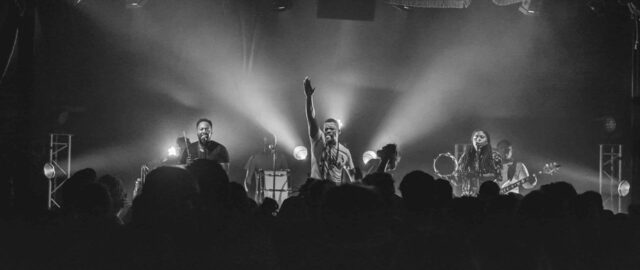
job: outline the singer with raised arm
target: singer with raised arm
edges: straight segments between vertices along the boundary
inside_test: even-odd
[[[337,184],[352,183],[353,179],[352,174],[355,167],[350,152],[348,148],[341,144],[339,139],[341,132],[341,128],[337,120],[330,118],[324,121],[322,130],[320,130],[316,120],[313,98],[315,90],[311,85],[309,77],[306,77],[303,84],[306,97],[306,115],[311,146],[311,178],[327,180],[330,180]]]
[[[212,121],[203,117],[196,122],[198,141],[190,144],[183,150],[180,160],[180,164],[189,164],[197,159],[206,159],[215,161],[221,164],[224,169],[228,172],[229,166],[229,155],[225,146],[211,139],[212,135]]]

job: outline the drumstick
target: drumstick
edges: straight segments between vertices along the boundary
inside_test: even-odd
[[[186,135],[186,133],[183,129],[183,137],[185,142],[186,150],[188,158],[189,159],[191,159],[191,156],[188,148],[189,146]]]

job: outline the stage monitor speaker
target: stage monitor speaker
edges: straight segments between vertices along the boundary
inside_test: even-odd
[[[318,0],[317,18],[332,19],[355,20],[370,21],[374,20],[376,0]]]

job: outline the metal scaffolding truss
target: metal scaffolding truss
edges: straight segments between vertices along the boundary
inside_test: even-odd
[[[54,206],[59,208],[60,206],[56,199],[56,193],[62,186],[70,176],[71,168],[71,158],[72,134],[60,134],[50,133],[49,163],[47,165],[52,171],[52,173],[46,176],[49,178],[48,197],[47,205],[49,209]]]
[[[603,206],[614,211],[621,212],[621,197],[618,191],[618,186],[622,179],[622,154],[623,146],[620,144],[599,144],[599,192],[603,199]]]

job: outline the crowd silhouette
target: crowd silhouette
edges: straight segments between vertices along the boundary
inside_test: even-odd
[[[1,220],[4,238],[1,242],[0,269],[331,269],[610,269],[640,269],[640,217],[636,206],[629,207],[629,214],[616,214],[603,208],[601,195],[590,190],[579,195],[570,183],[563,182],[546,184],[524,196],[517,194],[500,194],[498,185],[490,181],[482,184],[477,197],[454,197],[449,181],[434,178],[423,171],[413,171],[398,179],[387,173],[374,173],[366,176],[361,183],[336,186],[334,182],[309,179],[300,187],[299,192],[279,205],[269,197],[259,204],[248,197],[242,185],[230,181],[224,169],[212,160],[197,160],[185,169],[176,167],[159,167],[148,174],[141,193],[130,203],[126,202],[121,180],[109,175],[98,177],[93,169],[78,170],[63,186],[61,208],[35,219],[12,218]],[[398,180],[400,196],[394,190]]]

